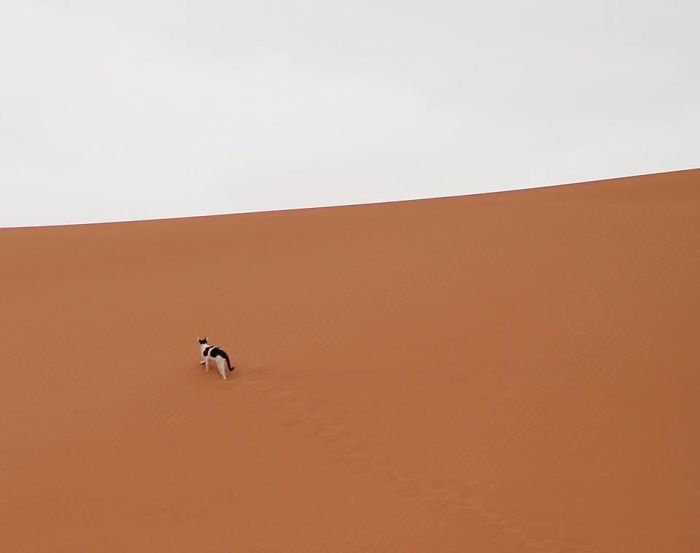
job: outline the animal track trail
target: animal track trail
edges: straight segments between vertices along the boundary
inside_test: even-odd
[[[438,522],[461,527],[478,526],[501,551],[522,551],[530,553],[604,553],[599,549],[590,545],[564,541],[533,539],[526,529],[502,516],[479,501],[472,491],[465,488],[455,491],[453,486],[445,483],[430,486],[406,473],[389,457],[375,451],[340,417],[329,419],[320,412],[320,403],[287,385],[258,378],[262,382],[258,387],[259,397],[265,411],[279,414],[281,425],[318,442],[328,461],[358,475],[372,478],[399,496],[411,499]]]

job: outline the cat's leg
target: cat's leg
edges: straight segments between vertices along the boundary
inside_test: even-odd
[[[209,357],[205,357],[205,362],[204,360],[205,367],[205,371],[208,372],[209,370],[209,361],[210,363]]]
[[[225,363],[224,359],[221,357],[216,357],[215,361],[219,372],[223,379],[227,380],[226,372]]]

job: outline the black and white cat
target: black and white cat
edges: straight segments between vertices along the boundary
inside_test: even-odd
[[[207,372],[209,371],[210,361],[214,363],[223,379],[227,380],[226,369],[233,371],[235,367],[231,365],[230,359],[225,351],[219,347],[210,345],[206,337],[198,339],[200,350],[202,357],[200,364],[204,364]]]

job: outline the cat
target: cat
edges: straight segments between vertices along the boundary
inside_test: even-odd
[[[208,373],[210,362],[214,362],[220,374],[225,381],[227,379],[226,372],[227,367],[229,371],[233,371],[235,367],[231,365],[230,359],[225,351],[219,347],[210,345],[206,337],[198,339],[200,350],[202,357],[200,364],[204,364]]]

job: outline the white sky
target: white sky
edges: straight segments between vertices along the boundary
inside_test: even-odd
[[[235,1],[219,0],[0,0],[0,227],[154,218],[368,202],[492,191],[696,167],[700,164],[700,2],[677,0],[506,0],[500,1],[325,0]]]

